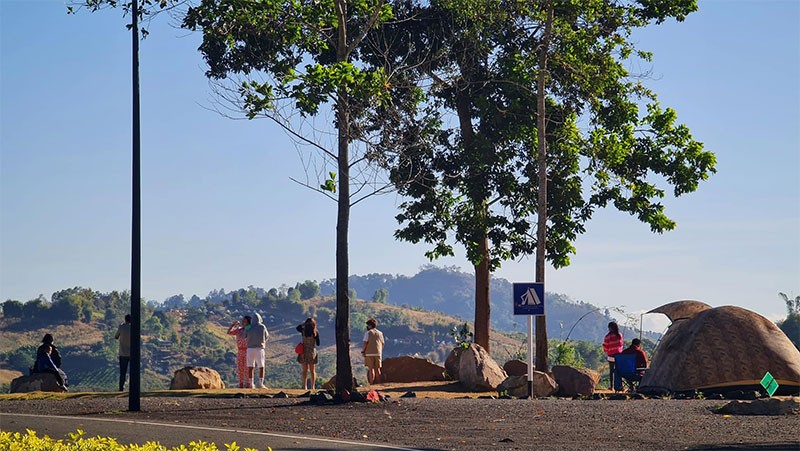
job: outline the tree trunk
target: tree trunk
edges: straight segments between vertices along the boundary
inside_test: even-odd
[[[542,44],[539,50],[539,72],[537,78],[537,128],[538,150],[538,187],[536,277],[538,283],[545,284],[545,267],[547,224],[547,175],[546,118],[546,92],[545,88],[547,68],[547,56],[552,31],[553,17],[553,3],[547,2],[547,18]],[[548,349],[546,323],[546,316],[536,316],[536,359],[535,366],[538,371],[548,371]]]
[[[336,240],[336,319],[335,323],[336,341],[336,392],[341,393],[345,390],[351,393],[353,389],[352,378],[352,369],[350,357],[349,311],[349,262],[348,245],[350,206],[349,167],[349,121],[348,94],[346,86],[340,86],[337,98],[336,112],[338,131],[338,152],[337,156],[339,180],[338,187],[338,202]],[[344,61],[348,60],[346,37],[346,2],[342,0],[336,0],[338,23],[337,61]]]
[[[475,304],[475,314],[474,327],[475,331],[474,342],[480,345],[488,352],[490,352],[489,338],[490,334],[490,315],[491,311],[490,300],[490,283],[489,256],[488,236],[485,233],[480,242],[481,252],[482,258],[480,263],[475,266],[475,287],[476,291]]]
[[[480,239],[481,261],[475,267],[475,310],[474,327],[475,331],[474,342],[484,347],[489,353],[490,307],[490,293],[489,282],[490,278],[489,265],[489,254],[488,237],[485,230]],[[467,155],[478,151],[475,147],[475,141],[471,113],[471,99],[466,87],[461,87],[457,97],[456,106],[463,145]],[[473,199],[476,204],[482,207],[484,215],[486,207],[484,199]]]

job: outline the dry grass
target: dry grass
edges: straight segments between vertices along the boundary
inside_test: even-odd
[[[418,397],[441,399],[474,398],[489,395],[497,395],[497,392],[464,392],[458,382],[450,381],[437,382],[392,383],[361,387],[357,390],[363,393],[373,389],[397,399],[408,391],[414,391]],[[290,397],[298,397],[304,394],[308,390],[275,388],[259,389],[250,389],[228,388],[227,389],[205,390],[161,390],[142,392],[141,397],[186,397],[209,398],[233,398],[243,394],[248,396],[261,395],[274,395],[281,392],[285,393]],[[0,394],[0,401],[7,400],[69,399],[118,398],[128,398],[128,392],[76,392],[58,393],[37,391],[28,393]]]
[[[22,372],[12,370],[0,369],[0,384],[9,384],[14,379],[23,375]]]
[[[80,322],[74,322],[66,324],[60,324],[44,330],[22,331],[18,330],[17,320],[12,320],[2,319],[0,322],[0,330],[2,330],[2,334],[0,334],[0,353],[4,353],[12,351],[24,345],[39,345],[45,333],[50,333],[54,336],[56,345],[62,347],[66,345],[74,346],[87,345],[92,345],[102,340],[102,332],[97,328],[95,324],[88,324]]]

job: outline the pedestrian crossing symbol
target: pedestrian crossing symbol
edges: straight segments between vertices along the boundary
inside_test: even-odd
[[[513,283],[514,315],[544,315],[544,284],[540,283]]]

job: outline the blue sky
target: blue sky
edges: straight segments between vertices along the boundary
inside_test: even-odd
[[[713,305],[740,305],[775,319],[785,314],[778,292],[800,295],[800,1],[706,1],[683,23],[669,23],[637,32],[639,46],[656,54],[647,83],[718,159],[718,173],[692,194],[667,202],[668,212],[678,223],[678,230],[657,236],[633,218],[614,211],[600,212],[578,240],[571,267],[547,272],[547,289],[602,306],[622,306],[634,313],[676,300],[697,299]],[[64,288],[81,285],[104,291],[130,287],[130,35],[119,10],[68,16],[63,1],[0,0],[0,299],[26,300]],[[305,176],[294,146],[278,128],[266,120],[234,121],[208,110],[214,104],[197,47],[201,37],[173,27],[166,16],[151,23],[151,35],[141,44],[142,130],[142,289],[144,298],[160,300],[175,293],[206,295],[211,289],[233,289],[249,285],[269,288],[304,280],[332,278],[335,272],[335,203],[288,180]],[[425,263],[425,247],[394,241],[395,211],[402,199],[392,194],[361,202],[351,211],[351,274],[384,273],[412,275]],[[507,263],[495,274],[515,282],[534,279],[533,259]],[[458,257],[434,262],[472,270],[461,252]]]

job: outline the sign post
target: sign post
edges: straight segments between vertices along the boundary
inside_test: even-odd
[[[544,315],[544,283],[513,283],[513,303],[514,315],[528,315],[528,394],[531,399],[533,396],[533,356],[534,352],[533,345],[533,317]]]

